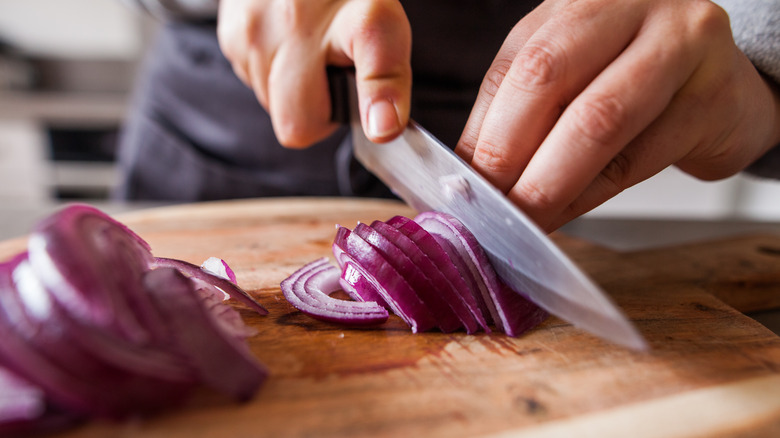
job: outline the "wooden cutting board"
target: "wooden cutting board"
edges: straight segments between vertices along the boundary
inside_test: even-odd
[[[285,303],[278,283],[306,262],[330,254],[336,223],[352,228],[356,223],[414,213],[399,202],[320,199],[281,199],[198,204],[147,210],[118,217],[152,244],[154,254],[199,263],[211,255],[225,259],[237,273],[238,283],[258,298],[271,312],[263,318],[242,308],[243,319],[260,330],[249,342],[255,355],[270,368],[271,376],[254,400],[239,406],[218,397],[201,397],[180,409],[152,419],[139,419],[119,424],[93,422],[61,434],[68,437],[336,437],[585,436],[648,437],[715,436],[780,436],[780,338],[739,311],[780,306],[780,236],[766,235],[632,253],[619,253],[558,234],[555,241],[623,308],[652,346],[651,352],[632,352],[605,342],[553,317],[519,339],[496,334],[428,333],[413,335],[397,317],[375,329],[348,329],[312,320]],[[0,243],[0,258],[23,249],[23,239]]]

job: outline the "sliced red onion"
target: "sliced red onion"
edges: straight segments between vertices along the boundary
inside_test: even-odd
[[[537,306],[523,297],[521,293],[513,291],[501,282],[492,267],[486,254],[474,236],[460,221],[450,215],[439,212],[425,212],[418,215],[415,219],[425,230],[451,243],[461,257],[466,260],[474,278],[483,280],[478,283],[484,299],[493,314],[493,318],[496,324],[500,323],[505,333],[510,336],[518,336],[528,329],[536,325],[548,315]]]
[[[302,311],[314,317],[347,324],[360,324],[364,316],[323,312],[328,294],[340,288],[357,301],[375,302],[377,307],[384,306],[403,319],[415,334],[438,326],[444,333],[462,328],[473,334],[481,328],[490,333],[491,321],[509,336],[516,336],[537,325],[547,317],[547,313],[501,281],[494,271],[486,254],[473,235],[454,217],[437,211],[419,214],[414,220],[401,216],[394,217],[386,222],[375,221],[369,226],[359,222],[353,231],[338,225],[333,245],[333,253],[341,270],[341,276],[324,258],[308,264],[284,281],[282,288],[289,302]],[[315,283],[314,291],[305,291],[303,278],[321,276],[328,280]],[[332,302],[332,311],[343,304]],[[321,298],[311,297],[316,292]]]
[[[216,287],[221,291],[228,294],[231,298],[235,299],[261,315],[265,315],[269,312],[245,291],[236,284],[224,278],[206,271],[194,264],[182,260],[158,257],[153,262],[152,266],[156,268],[165,267],[170,267],[178,270],[188,277],[198,282],[199,287],[211,288]]]
[[[234,272],[227,263],[223,260],[219,258],[215,257],[210,257],[201,265],[201,269],[207,272],[222,278],[229,281],[233,283],[237,283],[237,279]]]
[[[384,300],[380,294],[372,284],[364,276],[362,272],[350,258],[346,256],[347,261],[343,264],[342,272],[339,279],[339,283],[342,288],[352,299],[356,301],[375,302],[386,309],[390,309],[390,306]]]
[[[389,315],[386,309],[376,302],[349,301],[332,298],[330,294],[342,289],[340,285],[340,270],[328,262],[326,258],[321,258],[306,264],[281,283],[281,288],[286,299],[295,307],[311,317],[325,321],[339,323],[345,325],[375,325],[383,323],[388,319]]]
[[[61,430],[65,427],[76,424],[79,420],[77,416],[59,411],[47,403],[44,392],[39,388],[20,378],[9,370],[0,367],[0,436],[7,437],[37,436]]]
[[[268,375],[267,369],[253,357],[247,345],[234,337],[232,333],[225,333],[219,324],[215,324],[214,317],[201,304],[196,295],[194,284],[177,269],[169,268],[159,268],[148,272],[144,276],[144,283],[161,311],[170,327],[174,341],[172,348],[184,356],[198,373],[201,380],[210,386],[239,400],[247,400],[255,393]]]
[[[412,219],[401,216],[395,216],[386,222],[420,243],[421,248],[429,251],[430,256],[436,260],[437,264],[448,279],[454,282],[472,308],[476,305],[479,311],[474,313],[484,318],[481,323],[486,331],[490,332],[486,325],[494,322],[496,312],[492,300],[485,301],[483,292],[484,282],[479,278],[478,271],[471,266],[471,261],[463,258],[452,242],[429,232]]]
[[[159,345],[154,350],[152,345],[141,346],[133,344],[133,349],[127,348],[130,341],[98,326],[85,326],[82,321],[71,318],[64,307],[53,299],[46,319],[41,319],[29,307],[30,301],[21,298],[29,294],[45,294],[46,290],[31,277],[24,282],[7,281],[3,288],[1,304],[5,315],[14,314],[18,320],[25,319],[24,324],[6,325],[7,345],[3,352],[3,364],[30,382],[42,388],[53,402],[77,414],[118,418],[132,413],[151,412],[173,405],[183,398],[195,382],[187,364],[164,349],[167,345]],[[14,272],[16,278],[28,271],[23,270],[26,261],[21,260]],[[28,332],[19,332],[20,328],[34,329]],[[111,387],[113,391],[105,391],[105,387]]]
[[[25,381],[4,368],[0,367],[0,423],[18,421],[27,421],[42,416],[46,409],[45,402],[45,395],[41,389]]]
[[[222,292],[222,296],[215,295],[212,289],[200,288],[195,291],[205,309],[215,316],[216,321],[222,328],[226,332],[239,339],[245,339],[255,335],[259,332],[256,328],[246,325],[243,321],[239,312],[234,308],[226,303],[225,300],[229,299],[229,295]]]
[[[399,272],[434,317],[439,328],[446,333],[454,331],[462,327],[462,323],[450,304],[447,302],[447,298],[452,299],[440,285],[432,283],[416,263],[407,254],[415,245],[406,246],[407,253],[375,229],[359,222],[353,232],[372,245],[397,272]]]
[[[392,310],[406,322],[414,333],[430,330],[436,325],[436,321],[429,310],[405,280],[376,249],[358,235],[343,227],[339,227],[334,242],[334,246],[340,249],[334,252],[341,267],[349,261],[352,266],[360,275],[353,279],[363,282],[367,282],[370,289],[374,292],[379,294]],[[350,285],[358,290],[362,287],[362,283],[356,283]],[[344,278],[345,282],[349,282],[352,278]]]
[[[244,325],[237,311],[224,303],[224,290],[264,315],[265,310],[234,283],[235,275],[223,261],[219,277],[189,263],[170,259],[155,259],[149,251],[149,245],[125,226],[92,207],[74,204],[41,222],[31,234],[27,251],[0,265],[0,369],[29,386],[22,388],[0,374],[0,434],[44,430],[68,425],[81,418],[95,417],[118,418],[156,412],[178,404],[196,388],[204,383],[239,400],[248,399],[266,379],[267,371],[251,354],[245,340],[255,332]],[[33,394],[43,394],[44,412],[24,408],[32,406]],[[2,395],[13,392],[17,405],[3,404]]]
[[[129,233],[126,227],[93,207],[82,205],[73,205],[54,214],[40,222],[30,235],[28,247],[30,263],[36,275],[57,302],[66,307],[74,317],[142,342],[161,335],[163,324],[140,283],[141,276],[153,259],[148,247],[137,235]],[[127,312],[126,308],[133,308],[135,312]]]
[[[444,250],[432,236],[415,222],[403,216],[398,216],[385,222],[376,221],[371,225],[375,229],[398,242],[397,244],[413,255],[415,261],[432,281],[444,290],[440,292],[458,314],[468,333],[475,333],[480,327],[487,332],[491,332],[485,314],[489,318],[487,311],[483,312],[473,292]]]

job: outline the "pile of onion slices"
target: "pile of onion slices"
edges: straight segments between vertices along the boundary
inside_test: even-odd
[[[153,257],[148,244],[128,228],[93,207],[74,203],[40,222],[30,234],[27,250],[0,264],[0,434],[47,430],[90,417],[115,419],[157,412],[180,403],[198,387],[208,387],[240,401],[251,398],[267,377],[267,369],[252,356],[245,339],[254,331],[245,325],[237,311],[223,301],[230,296],[263,315],[268,311],[235,284],[235,275],[221,259],[211,258],[201,267],[184,261]]]
[[[412,219],[398,215],[386,221],[374,221],[370,226],[360,222],[353,230],[339,226],[332,247],[337,266],[331,265],[326,257],[306,264],[281,283],[283,295],[294,307],[313,318],[346,325],[372,325],[384,323],[392,312],[408,324],[414,334],[438,328],[444,333],[462,329],[471,334],[480,331],[490,332],[492,326],[510,336],[517,336],[540,323],[547,317],[547,313],[501,281],[495,272],[484,250],[470,231],[456,218],[442,212],[424,212]],[[352,300],[344,300],[331,297],[332,293],[343,290]]]

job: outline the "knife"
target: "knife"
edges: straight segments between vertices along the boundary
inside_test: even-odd
[[[596,336],[635,350],[645,350],[649,347],[643,337],[604,292],[590,279],[549,239],[547,235],[505,196],[452,151],[413,120],[401,135],[389,143],[377,144],[366,138],[360,119],[354,73],[343,70],[329,70],[334,120],[349,121],[355,157],[370,171],[386,184],[399,197],[417,211],[441,211],[456,217],[471,231],[487,253],[497,273],[504,282],[550,313]]]

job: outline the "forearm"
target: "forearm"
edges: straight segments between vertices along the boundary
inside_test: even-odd
[[[728,12],[735,42],[767,80],[775,83],[773,85],[776,101],[780,101],[780,3],[776,0],[713,0]],[[772,149],[747,169],[750,173],[765,177],[780,178],[780,144]],[[780,118],[780,114],[776,114],[776,118]],[[780,119],[776,123],[780,126]]]
[[[122,0],[126,3],[132,6],[146,11],[158,17],[163,18],[195,19],[199,20],[212,19],[216,18],[219,2],[219,0]]]

